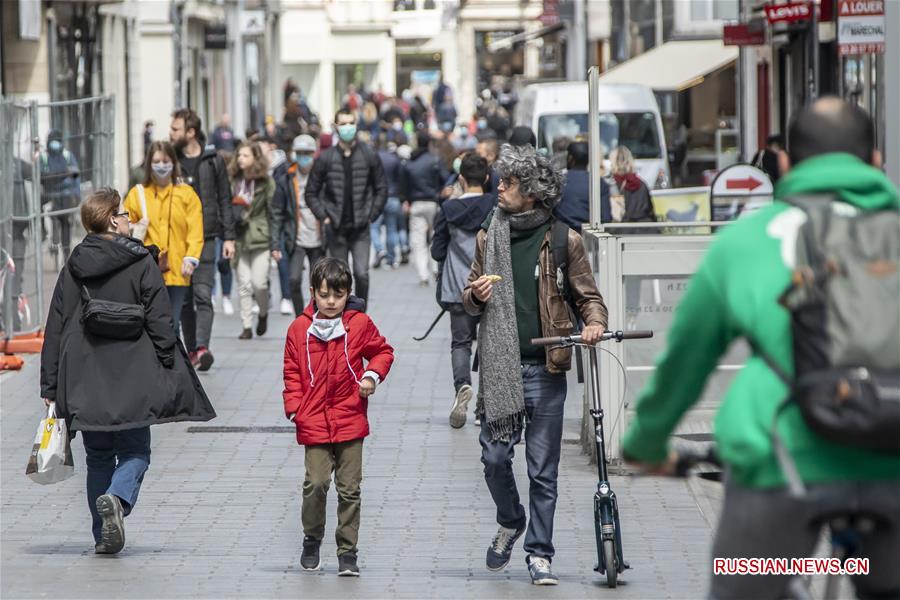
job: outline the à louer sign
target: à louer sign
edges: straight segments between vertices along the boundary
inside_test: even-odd
[[[838,40],[839,54],[843,55],[884,54],[885,40],[884,0],[839,0],[838,7]]]

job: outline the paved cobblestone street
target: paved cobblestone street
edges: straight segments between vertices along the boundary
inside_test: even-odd
[[[219,416],[210,423],[154,426],[152,459],[136,509],[126,521],[127,548],[115,558],[94,556],[84,490],[85,464],[80,435],[74,443],[77,476],[55,486],[37,486],[24,476],[25,463],[42,410],[38,392],[39,357],[28,357],[24,371],[2,376],[2,524],[2,597],[7,598],[261,598],[430,597],[453,598],[699,598],[706,588],[710,526],[684,481],[625,477],[614,478],[622,515],[626,558],[632,565],[620,588],[612,591],[592,568],[595,561],[591,500],[597,476],[577,443],[582,396],[571,378],[554,539],[558,550],[553,565],[562,582],[555,588],[531,587],[519,541],[509,567],[497,574],[485,570],[484,553],[496,529],[493,507],[482,476],[476,429],[471,420],[462,430],[452,430],[447,423],[452,391],[449,355],[449,321],[443,321],[425,342],[414,342],[437,312],[432,289],[420,289],[411,270],[373,272],[371,315],[397,351],[393,371],[371,400],[369,416],[373,433],[365,443],[359,580],[336,577],[333,489],[321,572],[308,574],[299,568],[300,543],[299,502],[303,471],[303,449],[297,445],[282,410],[281,355],[289,318],[274,314],[267,337],[239,343],[238,317],[217,316],[213,344],[216,366],[201,377]],[[521,453],[515,461],[520,489],[527,499],[527,479]],[[212,427],[280,429],[273,431],[237,429],[218,433],[208,431]]]

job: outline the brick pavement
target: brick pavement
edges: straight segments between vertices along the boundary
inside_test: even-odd
[[[38,486],[24,477],[24,466],[41,410],[38,394],[38,359],[31,357],[23,371],[0,378],[0,543],[0,594],[5,598],[45,597],[68,598],[287,598],[291,597],[698,598],[706,588],[710,527],[683,481],[614,477],[622,513],[626,557],[633,567],[617,590],[608,590],[592,567],[595,561],[591,500],[595,484],[594,470],[577,446],[580,408],[579,390],[570,387],[555,533],[557,552],[553,567],[562,580],[557,589],[530,586],[520,541],[508,568],[496,574],[484,569],[484,553],[496,528],[491,502],[482,478],[476,427],[470,421],[463,430],[453,430],[446,424],[452,390],[449,363],[449,321],[442,322],[424,343],[413,342],[436,314],[432,289],[418,289],[411,271],[373,272],[373,317],[396,349],[395,370],[369,403],[373,435],[366,440],[360,553],[361,579],[337,579],[334,541],[329,534],[323,545],[324,570],[315,574],[300,571],[299,491],[303,472],[303,452],[290,433],[187,433],[190,423],[153,427],[153,457],[136,509],[126,522],[127,548],[117,557],[94,557],[84,491],[84,454],[79,435],[74,444],[77,476],[56,486]],[[201,376],[220,417],[204,426],[286,426],[281,407],[280,355],[289,318],[274,314],[267,337],[239,343],[237,318],[218,315],[214,335],[215,367]],[[520,490],[528,489],[522,456],[515,461]],[[328,531],[333,531],[334,496],[331,492]]]

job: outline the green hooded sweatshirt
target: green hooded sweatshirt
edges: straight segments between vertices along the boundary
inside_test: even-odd
[[[805,218],[801,210],[777,200],[800,194],[830,193],[863,210],[898,209],[898,193],[885,174],[849,154],[837,153],[818,156],[799,163],[777,183],[774,203],[724,229],[713,242],[676,311],[667,340],[667,348],[658,360],[657,368],[637,402],[635,416],[626,434],[623,451],[628,458],[657,465],[667,457],[667,440],[682,416],[699,398],[707,380],[733,340],[746,337],[789,373],[794,373],[789,312],[776,301],[789,284],[790,274],[782,255],[794,249],[795,233]],[[772,444],[772,422],[777,408],[787,396],[788,389],[758,355],[751,356],[735,377],[722,402],[713,424],[719,454],[738,484],[755,488],[782,487],[785,483]],[[796,405],[789,406],[779,418],[778,429],[805,483],[900,479],[900,456],[877,453],[826,441],[808,429]]]

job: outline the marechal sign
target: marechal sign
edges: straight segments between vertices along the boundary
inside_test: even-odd
[[[885,43],[884,0],[839,0],[838,11],[838,46],[840,55],[884,54]]]

